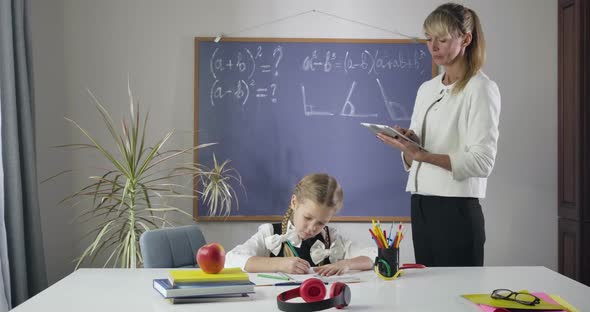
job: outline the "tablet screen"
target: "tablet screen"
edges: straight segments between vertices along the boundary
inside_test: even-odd
[[[386,125],[375,124],[367,123],[362,123],[360,124],[366,127],[374,133],[377,134],[377,133],[381,133],[385,134],[394,138],[399,137],[409,142],[423,150],[426,151],[421,145],[412,140],[408,137],[404,135],[400,132],[393,128]]]

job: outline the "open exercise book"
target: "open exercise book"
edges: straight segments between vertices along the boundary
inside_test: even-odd
[[[360,277],[356,276],[353,272],[353,274],[348,274],[329,276],[322,276],[318,275],[315,273],[310,273],[312,274],[296,275],[289,275],[292,277],[297,281],[305,281],[306,279],[313,278],[317,278],[325,282],[330,283],[338,282],[349,283],[359,282],[361,281]]]
[[[294,283],[300,283],[308,279],[313,278],[317,278],[329,284],[336,282],[351,283],[356,283],[362,281],[361,277],[356,273],[351,273],[340,275],[328,276],[330,277],[320,276],[311,270],[309,274],[295,274],[275,273],[261,274],[264,275],[270,275],[280,277],[284,277],[284,280],[275,280],[267,278],[259,277],[252,277],[251,280],[253,282],[258,286],[268,286],[277,284]]]

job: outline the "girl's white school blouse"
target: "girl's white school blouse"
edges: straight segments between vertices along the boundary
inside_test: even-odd
[[[269,257],[273,249],[278,252],[275,248],[277,243],[282,242],[291,237],[294,230],[293,224],[289,222],[287,234],[283,235],[280,233],[275,234],[271,223],[268,223],[260,225],[257,232],[252,237],[242,244],[237,246],[226,254],[226,258],[225,267],[239,267],[243,270],[246,263],[250,257],[254,256]],[[312,248],[312,257],[314,253],[323,257],[329,257],[331,264],[343,259],[349,259],[361,256],[367,256],[372,260],[375,258],[377,253],[376,248],[361,248],[355,243],[339,234],[335,228],[328,226],[330,238],[332,242],[330,248],[326,250],[323,244],[318,244],[316,252],[313,252],[315,245]],[[290,239],[291,242],[297,247],[302,242]]]
[[[501,99],[498,86],[481,71],[471,78],[463,90],[458,94],[452,94],[453,85],[445,86],[442,82],[442,74],[422,84],[418,91],[410,126],[420,139],[425,149],[431,153],[449,155],[452,168],[452,172],[428,163],[413,161],[411,168],[402,160],[403,165],[409,173],[406,191],[419,194],[453,197],[464,197],[485,198],[487,179],[493,168],[497,150],[497,142],[499,134],[498,127],[501,104]]]

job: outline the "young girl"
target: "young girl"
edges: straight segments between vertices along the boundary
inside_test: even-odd
[[[298,274],[305,274],[310,273],[310,267],[314,267],[316,273],[326,276],[343,274],[351,270],[370,270],[373,266],[373,260],[368,255],[372,252],[368,249],[362,251],[355,247],[353,243],[339,235],[334,228],[326,226],[342,206],[343,198],[342,188],[334,178],[326,174],[312,174],[303,178],[296,186],[289,207],[281,223],[261,225],[253,236],[243,244],[239,245],[226,254],[226,267],[239,267],[248,272],[282,272]]]

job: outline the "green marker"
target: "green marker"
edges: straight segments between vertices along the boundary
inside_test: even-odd
[[[272,275],[266,274],[257,274],[258,277],[270,278],[272,279],[285,280],[289,280],[289,279],[285,277]]]

